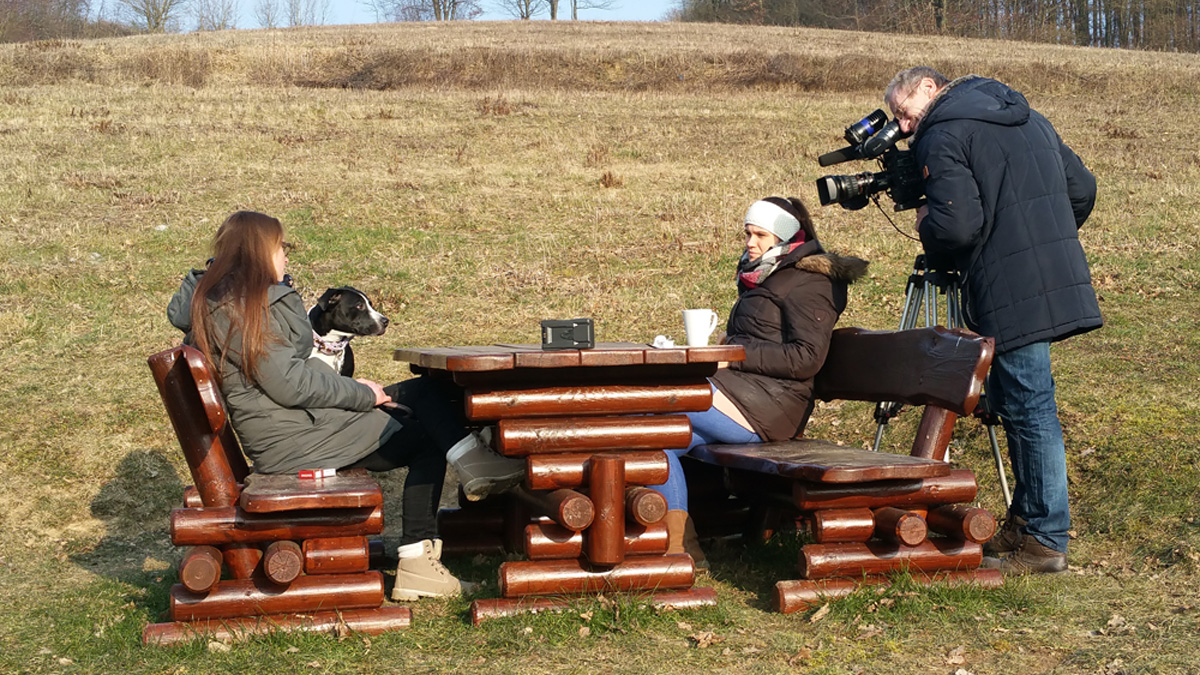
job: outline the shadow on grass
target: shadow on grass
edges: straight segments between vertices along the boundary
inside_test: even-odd
[[[170,586],[175,580],[176,550],[169,541],[169,516],[171,509],[183,503],[183,486],[172,465],[160,450],[137,450],[129,453],[118,464],[115,477],[101,488],[91,503],[91,514],[105,523],[105,534],[95,545],[86,545],[70,555],[71,561],[89,571],[121,584],[129,601],[150,621],[157,621],[166,613]]]

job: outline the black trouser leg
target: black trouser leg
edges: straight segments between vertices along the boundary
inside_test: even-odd
[[[401,467],[409,467],[402,498],[402,521],[403,531],[401,545],[437,537],[436,513],[440,502],[446,467],[445,452],[437,447],[418,420],[405,417],[402,429],[391,436],[373,453],[345,468],[363,468],[373,471],[387,471]]]

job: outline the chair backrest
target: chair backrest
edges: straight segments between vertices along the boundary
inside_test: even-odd
[[[238,484],[246,478],[249,470],[236,437],[229,423],[219,389],[201,353],[190,346],[180,346],[149,356],[148,362],[204,506],[231,506],[237,502],[239,494]]]
[[[815,394],[823,400],[891,401],[911,405],[933,405],[965,416],[975,410],[994,351],[994,340],[960,329],[948,329],[938,326],[901,331],[870,331],[858,328],[835,329],[826,362],[815,379]]]

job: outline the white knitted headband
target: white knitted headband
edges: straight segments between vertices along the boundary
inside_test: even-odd
[[[795,217],[776,204],[765,201],[756,201],[749,207],[743,223],[759,227],[770,232],[786,243],[800,230],[800,223]]]

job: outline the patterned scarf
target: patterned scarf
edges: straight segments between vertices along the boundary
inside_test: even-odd
[[[749,252],[744,252],[738,264],[736,276],[739,283],[747,289],[753,289],[762,284],[777,268],[780,263],[786,256],[805,243],[805,234],[802,228],[789,241],[778,244],[768,250],[760,257],[756,259],[749,259]]]

